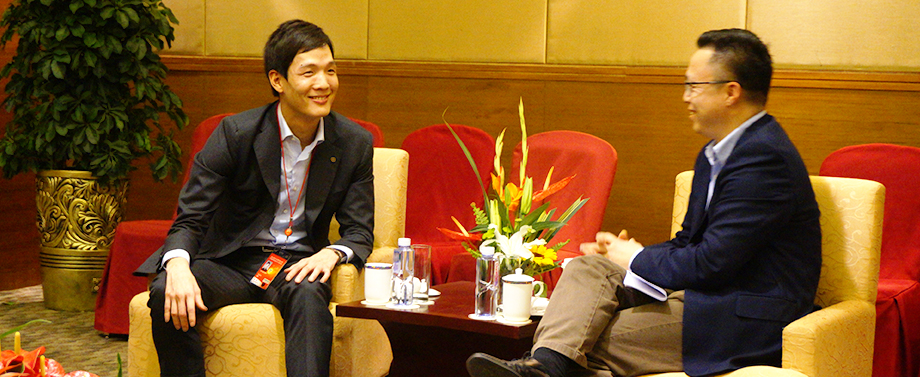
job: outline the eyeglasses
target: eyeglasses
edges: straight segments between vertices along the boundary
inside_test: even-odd
[[[732,82],[736,82],[733,80],[719,80],[715,81],[695,82],[684,82],[684,87],[685,89],[684,94],[686,95],[698,93],[701,85],[710,84],[724,84]]]

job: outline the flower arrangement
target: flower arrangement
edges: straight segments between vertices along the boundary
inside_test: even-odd
[[[14,348],[11,350],[0,350],[0,377],[100,377],[96,375],[85,371],[74,371],[66,374],[62,365],[53,359],[47,358],[43,355],[46,347],[39,347],[31,351],[24,351],[21,347],[21,337],[19,330],[30,324],[38,322],[42,322],[49,323],[45,320],[34,320],[13,329],[0,334],[0,339],[10,334],[15,333]],[[118,359],[119,371],[118,369],[118,376],[122,376],[121,369],[121,360],[119,354]]]
[[[557,233],[589,199],[580,197],[554,220],[556,208],[550,209],[550,202],[543,202],[549,196],[563,189],[575,175],[567,177],[550,184],[554,168],[549,169],[543,188],[535,191],[532,178],[525,175],[528,156],[527,134],[522,99],[519,104],[519,114],[522,137],[521,143],[522,153],[518,183],[505,181],[505,173],[500,160],[505,130],[496,138],[493,172],[491,176],[491,193],[487,193],[482,178],[470,153],[455,131],[447,125],[463,151],[478,179],[483,192],[484,208],[480,208],[474,203],[470,203],[476,219],[476,226],[466,230],[455,217],[451,216],[459,231],[437,228],[451,239],[464,241],[464,246],[472,256],[479,258],[483,247],[494,247],[494,252],[502,256],[501,273],[506,274],[520,267],[525,275],[535,276],[559,267],[560,263],[556,261],[556,251],[567,244],[569,240],[551,245],[548,244]],[[532,206],[542,202],[538,207]]]

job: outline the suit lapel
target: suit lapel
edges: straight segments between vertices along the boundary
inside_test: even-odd
[[[308,180],[304,208],[305,221],[308,231],[312,228],[314,223],[323,207],[331,189],[338,169],[340,156],[343,151],[336,145],[337,138],[336,125],[332,115],[324,117],[324,142],[318,145],[313,153]]]
[[[275,203],[277,202],[280,188],[281,162],[280,137],[280,132],[277,117],[277,104],[266,111],[261,122],[261,131],[256,135],[253,147],[258,159],[259,168],[264,182]]]
[[[697,192],[697,194],[691,196],[691,201],[689,204],[693,209],[692,213],[691,226],[692,231],[691,235],[691,239],[696,239],[705,227],[708,217],[708,210],[706,207],[706,199],[708,191],[709,178],[711,170],[711,166],[703,156],[702,163],[698,163],[693,179],[692,192]]]

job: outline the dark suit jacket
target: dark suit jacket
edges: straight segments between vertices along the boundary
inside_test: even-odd
[[[634,272],[657,285],[674,290],[686,290],[683,323],[683,361],[685,372],[691,376],[704,375],[755,365],[781,365],[782,327],[814,310],[814,302],[821,265],[821,238],[818,208],[807,171],[795,147],[772,116],[766,115],[748,128],[741,136],[717,178],[709,208],[705,208],[711,166],[702,151],[698,154],[687,213],[681,230],[672,241],[646,247],[631,263]]]
[[[181,192],[176,220],[170,230],[164,246],[148,258],[134,274],[157,273],[164,252],[179,248],[187,250],[193,259],[218,258],[237,250],[269,226],[273,220],[280,188],[281,160],[279,128],[275,103],[224,118],[208,140],[204,148],[195,156],[189,180]],[[333,112],[324,118],[325,140],[315,148],[305,195],[305,220],[302,224],[309,235],[300,241],[313,253],[330,244],[328,237],[330,222],[334,214],[340,225],[341,240],[335,243],[351,248],[356,255],[351,261],[360,268],[372,251],[374,203],[372,135],[345,117]]]

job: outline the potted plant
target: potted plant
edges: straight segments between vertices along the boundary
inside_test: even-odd
[[[0,26],[7,28],[0,38],[0,47],[18,37],[16,52],[12,59],[0,72],[0,77],[9,79],[3,104],[13,117],[0,141],[0,168],[6,178],[28,171],[37,172],[38,225],[42,235],[41,259],[46,307],[70,310],[91,310],[95,301],[92,290],[98,282],[117,223],[121,220],[128,176],[138,158],[153,158],[150,168],[156,181],[169,176],[176,178],[181,170],[180,149],[172,135],[188,123],[179,98],[164,82],[167,70],[156,53],[174,40],[172,24],[178,23],[171,11],[159,0],[17,0],[3,13]],[[166,114],[176,127],[168,130],[160,114]]]

